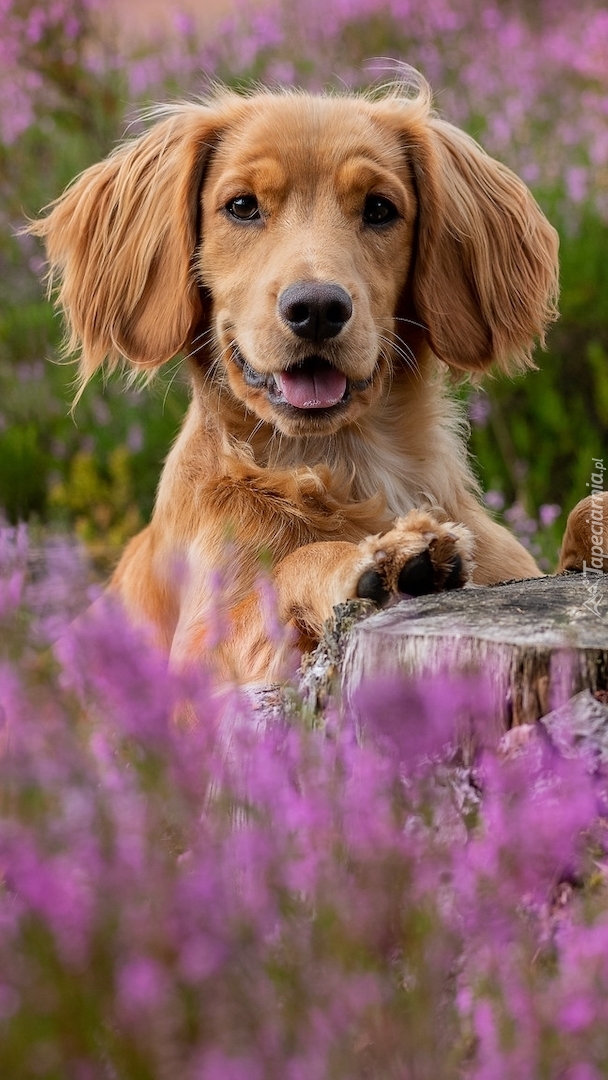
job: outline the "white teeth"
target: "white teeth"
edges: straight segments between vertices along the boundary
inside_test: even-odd
[[[284,398],[285,396],[283,387],[281,374],[277,373],[272,376],[277,390]]]

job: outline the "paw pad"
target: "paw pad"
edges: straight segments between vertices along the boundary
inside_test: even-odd
[[[367,559],[373,560],[372,565],[362,571],[356,585],[356,597],[373,601],[381,607],[402,596],[417,597],[461,588],[469,580],[472,567],[471,557],[472,543],[470,535],[463,526],[436,522],[427,514],[413,510],[408,517],[397,521],[394,528],[385,534],[370,538],[362,543]]]
[[[444,590],[451,590],[462,587],[465,583],[463,573],[463,564],[462,559],[459,554],[456,554],[453,560],[451,568],[442,586]]]
[[[431,559],[430,553],[427,549],[409,560],[400,571],[398,578],[398,589],[399,593],[415,597],[429,594],[435,591],[436,585],[436,572]]]
[[[357,586],[357,597],[361,599],[367,599],[372,601],[381,607],[385,606],[390,598],[390,592],[382,575],[378,570],[371,569],[364,572],[359,579]]]

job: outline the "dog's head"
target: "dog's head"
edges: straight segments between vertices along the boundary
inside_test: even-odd
[[[415,365],[423,341],[453,369],[479,371],[495,363],[506,370],[529,363],[532,345],[553,315],[557,283],[557,237],[524,184],[462,132],[433,116],[426,86],[414,97],[394,91],[381,98],[258,92],[246,98],[226,91],[208,104],[171,107],[146,135],[123,145],[104,162],[86,171],[31,230],[46,239],[51,266],[60,278],[59,300],[68,321],[71,348],[80,346],[83,381],[105,360],[153,368],[186,349],[209,367],[248,410],[288,434],[330,432],[355,419],[383,392],[390,367]]]

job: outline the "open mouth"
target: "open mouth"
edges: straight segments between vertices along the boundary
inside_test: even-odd
[[[266,390],[271,404],[305,412],[333,409],[348,402],[352,390],[361,390],[370,385],[373,376],[366,380],[358,381],[349,380],[346,375],[323,358],[315,355],[298,364],[280,372],[268,374],[259,373],[235,350],[234,357],[241,368],[245,382],[251,387]]]

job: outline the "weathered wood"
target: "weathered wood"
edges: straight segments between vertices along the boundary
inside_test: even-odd
[[[596,691],[596,696],[589,690],[584,690],[569,700],[566,704],[542,717],[541,721],[555,747],[566,757],[585,756],[591,768],[605,766],[608,760],[608,693],[604,691]]]
[[[399,671],[418,678],[445,671],[453,673],[480,673],[489,681],[494,707],[505,726],[532,722],[586,687],[593,691],[606,689],[608,678],[608,577],[594,578],[593,611],[589,608],[590,586],[581,575],[567,575],[436,595],[403,602],[359,624],[350,635],[344,653],[341,680],[349,693],[366,677]]]
[[[608,575],[567,574],[483,588],[472,588],[408,600],[356,622],[356,617],[368,611],[354,603],[337,610],[337,623],[305,667],[303,675],[303,693],[311,703],[320,705],[336,683],[338,667],[343,693],[349,698],[365,678],[400,673],[418,678],[441,673],[461,674],[480,673],[489,683],[498,722],[505,727],[534,721],[587,687],[593,692],[608,688]]]

